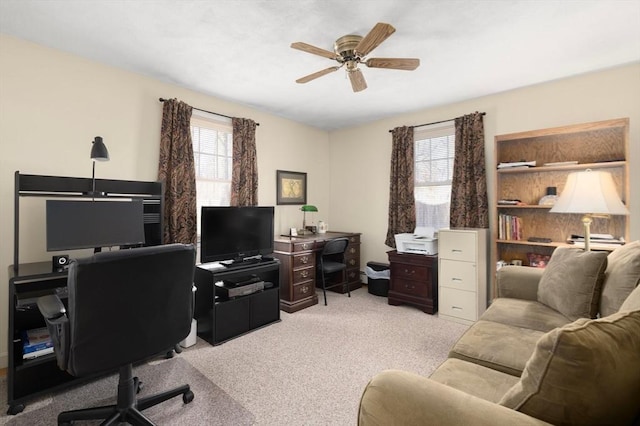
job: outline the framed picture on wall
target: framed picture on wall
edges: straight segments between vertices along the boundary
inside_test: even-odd
[[[304,205],[307,201],[307,173],[289,171],[277,170],[277,205]]]

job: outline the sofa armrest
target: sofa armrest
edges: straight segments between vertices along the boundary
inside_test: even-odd
[[[522,413],[473,396],[422,376],[400,370],[386,370],[376,375],[366,387],[360,401],[358,424],[362,426],[379,425],[472,425],[476,426],[525,425],[549,425],[547,423]]]
[[[531,267],[507,265],[499,269],[496,276],[497,297],[510,298],[537,301],[537,297],[538,285],[544,269]]]

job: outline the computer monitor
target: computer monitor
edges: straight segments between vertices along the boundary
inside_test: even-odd
[[[121,246],[130,246],[143,245],[145,241],[142,200],[46,200],[46,241],[47,251],[54,251]]]

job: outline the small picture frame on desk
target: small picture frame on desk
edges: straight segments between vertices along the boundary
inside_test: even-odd
[[[303,205],[307,203],[307,173],[277,170],[277,205]]]
[[[297,229],[295,227],[291,227],[293,228],[290,228],[290,236],[298,236]]]

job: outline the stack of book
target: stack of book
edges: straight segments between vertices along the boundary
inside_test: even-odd
[[[523,161],[511,162],[502,162],[498,164],[497,168],[500,169],[505,169],[524,168],[535,167],[537,163],[534,159],[534,161],[529,161],[521,160]]]
[[[27,330],[22,332],[23,354],[23,359],[33,359],[48,354],[53,353],[54,350],[51,338],[47,328],[44,327],[35,329]]]
[[[499,216],[498,239],[507,240],[522,240],[522,222],[520,217],[511,215],[504,214],[500,214]]]
[[[593,248],[602,248],[607,250],[611,250],[621,245],[625,244],[624,238],[617,238],[610,234],[590,234],[590,246]],[[585,242],[584,236],[578,235],[573,235],[566,241],[570,244],[573,244],[577,247],[584,248]]]

